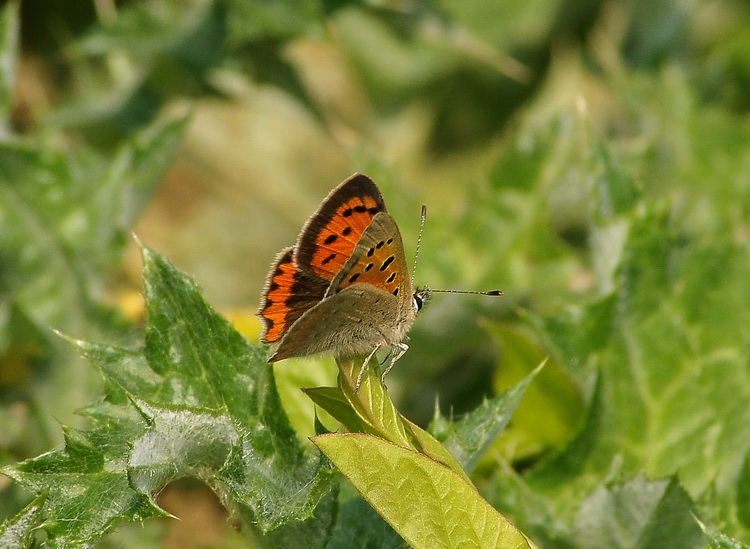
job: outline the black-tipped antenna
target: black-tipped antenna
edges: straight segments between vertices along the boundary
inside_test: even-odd
[[[486,291],[478,291],[456,290],[434,289],[430,288],[430,292],[445,293],[470,294],[478,295],[499,296],[505,295],[502,291],[498,290]]]
[[[414,287],[415,277],[416,270],[422,236],[425,223],[427,215],[427,209],[426,205],[422,205],[421,214],[421,221],[416,246],[413,266],[413,270],[411,279],[412,287]]]
[[[421,241],[427,215],[427,209],[426,205],[422,205],[421,214],[421,219],[420,228],[416,245],[413,269],[411,280],[413,288],[414,287],[416,268],[420,249]],[[429,292],[445,293],[468,294],[478,295],[499,296],[505,295],[499,290],[485,291],[449,290],[439,289],[431,289],[430,287]]]

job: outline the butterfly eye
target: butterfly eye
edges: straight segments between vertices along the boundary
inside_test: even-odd
[[[421,288],[417,288],[413,295],[413,307],[415,312],[419,312],[425,304],[429,299],[430,295],[430,290],[425,287]]]

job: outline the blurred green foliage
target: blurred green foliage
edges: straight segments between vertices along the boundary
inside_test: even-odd
[[[332,1],[205,0],[69,3],[26,0],[4,6],[0,20],[0,464],[30,469],[48,459],[51,471],[79,455],[106,462],[98,445],[110,439],[113,454],[129,445],[127,434],[106,428],[113,414],[132,429],[166,410],[138,413],[112,380],[118,368],[103,375],[107,400],[75,417],[73,411],[100,397],[102,375],[52,330],[76,339],[117,345],[117,365],[141,341],[139,321],[127,318],[123,296],[139,287],[140,262],[130,231],[196,276],[210,303],[252,315],[269,265],[276,251],[293,242],[299,228],[329,189],[356,170],[378,181],[412,255],[422,202],[430,206],[416,282],[444,288],[505,290],[503,299],[437,295],[416,322],[407,353],[389,376],[389,389],[404,415],[445,435],[452,414],[478,421],[485,398],[511,387],[548,357],[506,430],[478,462],[472,476],[483,495],[541,547],[741,547],[750,542],[750,366],[748,362],[750,281],[750,6],[740,0],[633,2]],[[275,367],[282,402],[299,437],[313,434],[313,410],[296,388],[330,382],[330,362],[287,362]],[[349,499],[329,531],[330,547],[346,547],[354,535],[379,547],[399,546],[400,540],[361,500]],[[13,483],[0,480],[0,513],[15,525],[38,525],[57,505]],[[87,524],[88,531],[161,512],[119,484],[128,503]],[[124,524],[101,543],[161,546],[178,543],[160,529],[144,531]],[[332,493],[300,503],[298,519],[320,501],[316,518],[332,517],[336,497]],[[217,546],[242,546],[248,541],[219,528]],[[282,452],[313,451],[305,440],[285,445]],[[61,453],[25,462],[63,442]],[[203,409],[204,426],[216,419]],[[175,470],[187,468],[178,452]],[[343,485],[340,500],[353,497]]]

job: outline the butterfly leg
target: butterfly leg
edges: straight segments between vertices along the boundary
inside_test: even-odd
[[[408,350],[408,345],[401,343],[397,343],[393,345],[393,346],[399,349],[393,353],[388,365],[381,375],[381,382],[385,385],[385,378],[388,373],[392,368],[397,360]]]
[[[359,372],[355,386],[355,392],[358,392],[361,384],[364,373],[370,361],[377,351],[380,349],[381,345],[379,343],[367,357],[364,361]]]

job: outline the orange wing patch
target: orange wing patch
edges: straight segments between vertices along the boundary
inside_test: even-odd
[[[316,248],[310,261],[312,271],[324,278],[332,280],[345,264],[353,252],[364,231],[369,225],[375,214],[381,211],[375,201],[368,196],[363,199],[352,199],[340,206],[330,220],[328,224],[319,231],[315,240]]]
[[[263,330],[262,341],[266,343],[272,343],[280,340],[290,327],[302,314],[320,301],[323,297],[327,288],[327,282],[301,272],[293,262],[293,247],[282,251],[277,258],[270,272],[263,295],[264,299],[258,313],[263,323]]]
[[[406,276],[407,272],[399,272],[400,263],[397,259],[399,250],[395,237],[388,237],[375,243],[372,247],[368,248],[340,281],[337,291],[357,283],[369,284],[397,296],[402,282],[399,277]]]
[[[323,203],[319,211],[310,218],[302,231],[296,253],[295,260],[301,269],[310,271],[328,281],[332,281],[351,256],[364,231],[370,224],[376,214],[386,210],[384,201],[374,182],[364,175],[356,174],[337,187]]]

